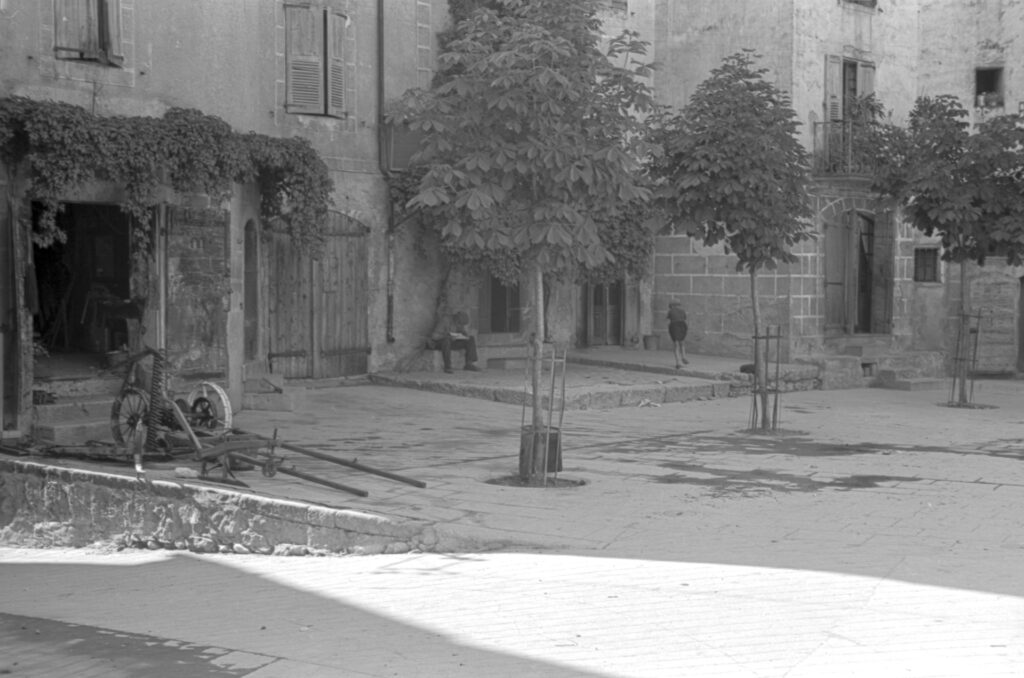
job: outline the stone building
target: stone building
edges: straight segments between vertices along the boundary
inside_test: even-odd
[[[779,324],[788,340],[783,347],[786,359],[819,359],[827,355],[859,355],[866,375],[887,358],[934,370],[937,351],[948,351],[955,341],[954,327],[958,310],[958,279],[940,259],[939,244],[901,222],[897,211],[869,191],[865,168],[857,165],[857,144],[845,105],[855,96],[872,93],[903,123],[918,95],[956,94],[977,118],[1013,108],[1022,88],[1017,41],[1024,27],[1024,5],[1016,0],[987,0],[983,2],[855,0],[781,0],[769,3],[753,0],[713,3],[696,0],[652,0],[657,18],[654,35],[657,91],[662,101],[680,107],[724,57],[746,48],[756,50],[775,85],[790,94],[801,124],[802,140],[815,161],[812,194],[816,239],[797,248],[798,263],[762,274],[758,292],[770,324]],[[662,318],[670,300],[679,300],[690,310],[692,347],[698,353],[749,356],[751,337],[748,277],[735,273],[735,258],[693,242],[685,236],[668,234],[658,239],[653,309],[654,319]],[[1019,272],[993,262],[972,274],[971,298],[985,309],[979,367],[999,371],[1015,370],[1020,352]]]
[[[161,116],[171,108],[194,109],[226,121],[235,132],[306,138],[326,163],[335,189],[325,248],[313,259],[261,224],[259,187],[237,185],[229,201],[215,205],[204,195],[179,195],[168,187],[154,202],[155,234],[151,256],[136,257],[128,218],[120,209],[124,187],[99,182],[63,199],[60,223],[69,237],[66,244],[33,247],[30,237],[33,210],[16,178],[0,163],[0,326],[2,333],[3,430],[26,432],[31,424],[33,384],[42,368],[78,374],[120,348],[165,347],[175,371],[222,381],[236,409],[242,406],[245,377],[263,374],[318,378],[363,374],[393,361],[393,338],[420,320],[414,313],[395,318],[391,309],[420,304],[396,291],[413,289],[423,266],[397,270],[384,175],[388,161],[382,123],[383,102],[431,79],[436,34],[447,22],[446,0],[308,0],[222,0],[198,3],[139,0],[0,0],[0,96],[67,102],[99,116]],[[45,342],[50,356],[32,355],[38,343]]]

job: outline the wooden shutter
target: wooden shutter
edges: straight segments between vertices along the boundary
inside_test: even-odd
[[[344,117],[346,112],[345,103],[345,72],[344,45],[346,29],[348,18],[344,15],[332,10],[325,12],[326,31],[327,71],[326,75],[327,89],[327,114],[336,117]]]
[[[102,19],[101,28],[103,32],[100,46],[105,53],[106,59],[111,64],[121,65],[124,61],[124,51],[122,46],[121,27],[121,15],[120,0],[97,0],[101,7],[100,15]]]
[[[825,78],[825,113],[826,121],[837,121],[842,120],[843,107],[842,102],[842,87],[843,83],[842,74],[842,58],[836,55],[827,55],[826,59]]]
[[[99,56],[98,9],[98,0],[55,0],[55,40],[54,49],[58,57],[69,58],[95,59]]]
[[[296,113],[323,114],[325,109],[324,102],[324,66],[322,13],[307,5],[285,5],[287,77],[286,88],[287,92],[286,107],[289,112]]]
[[[875,72],[875,68],[874,64],[866,63],[858,63],[857,70],[857,97],[863,97],[874,93]]]

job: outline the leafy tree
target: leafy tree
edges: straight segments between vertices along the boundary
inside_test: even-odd
[[[658,182],[657,201],[676,220],[689,225],[690,234],[709,246],[723,244],[725,250],[738,256],[737,270],[749,273],[754,335],[760,335],[760,316],[757,289],[757,272],[762,269],[774,270],[779,264],[797,261],[790,249],[809,237],[808,158],[796,136],[798,123],[788,96],[763,78],[767,70],[754,67],[757,56],[746,50],[726,58],[696,90],[688,103],[679,113],[664,112],[658,121],[656,137],[665,151],[653,160],[651,170]],[[767,360],[762,350],[754,350],[755,388],[761,392],[761,428],[768,428]]]
[[[972,261],[982,265],[991,254],[1003,255],[1011,265],[1024,263],[1024,119],[1019,115],[999,116],[981,123],[972,135],[967,120],[968,114],[957,97],[950,95],[917,98],[906,129],[889,123],[875,125],[871,146],[877,149],[874,188],[898,200],[906,221],[927,235],[939,234],[943,248],[943,259],[960,264],[960,337],[967,337],[970,308],[966,272],[967,264]],[[967,402],[966,380],[968,365],[964,354],[956,362],[960,405]],[[966,351],[967,342],[963,341],[960,349]]]
[[[417,160],[426,167],[407,205],[438,231],[450,252],[462,251],[466,259],[480,262],[516,260],[532,281],[533,354],[539,357],[544,335],[543,282],[545,275],[566,276],[613,261],[602,232],[632,203],[645,202],[650,194],[642,182],[643,124],[638,116],[651,109],[651,93],[642,78],[649,75],[648,67],[639,61],[646,47],[633,32],[614,38],[603,52],[596,0],[492,0],[470,12],[455,27],[439,60],[439,75],[430,91],[408,91],[390,118],[424,134]],[[533,481],[542,473],[543,451],[535,446],[520,456],[519,476]],[[540,401],[540,361],[533,361],[533,430],[542,428]]]

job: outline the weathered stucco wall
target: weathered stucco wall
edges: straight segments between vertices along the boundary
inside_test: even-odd
[[[996,0],[969,2],[958,0],[932,0],[921,4],[920,31],[929,38],[921,41],[919,93],[927,95],[952,94],[959,96],[976,121],[987,115],[1017,112],[1024,101],[1024,47],[1019,37],[1024,33],[1024,3],[1020,0]],[[975,110],[975,69],[1003,67],[1004,106]]]

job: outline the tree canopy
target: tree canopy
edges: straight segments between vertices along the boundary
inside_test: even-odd
[[[755,67],[756,54],[745,50],[727,57],[697,88],[686,106],[677,113],[663,112],[656,118],[653,134],[664,152],[652,157],[651,174],[657,185],[656,200],[673,221],[685,224],[689,233],[708,246],[721,244],[738,258],[737,269],[749,272],[754,336],[754,425],[759,394],[761,428],[769,428],[765,340],[761,337],[756,275],[760,269],[774,269],[779,263],[796,261],[791,248],[811,236],[809,219],[811,212],[806,188],[809,177],[808,157],[796,135],[798,122],[787,95],[765,79],[766,69]]]
[[[950,95],[917,98],[906,128],[889,123],[876,125],[873,147],[877,149],[875,189],[901,203],[904,219],[928,236],[937,234],[941,238],[944,258],[953,262],[972,261],[982,263],[992,254],[1003,254],[1011,264],[1024,263],[1024,121],[1020,115],[998,116],[980,123],[972,133],[967,122],[968,114],[957,97]]]
[[[645,151],[642,117],[652,107],[648,65],[641,61],[646,45],[630,32],[611,40],[604,51],[595,0],[495,0],[468,13],[454,28],[438,61],[439,75],[431,89],[408,91],[389,117],[424,135],[415,161],[424,168],[407,204],[439,231],[449,247],[461,248],[467,260],[509,259],[508,254],[547,273],[565,274],[583,268],[597,269],[614,259],[613,251],[626,237],[611,227],[649,197],[640,164]],[[650,244],[652,235],[640,228],[631,243]]]
[[[657,199],[673,220],[688,224],[688,231],[708,246],[721,243],[738,257],[738,268],[752,272],[762,268],[774,269],[779,262],[793,262],[792,247],[811,236],[809,229],[810,206],[807,198],[808,158],[796,135],[799,123],[788,96],[763,77],[768,70],[755,67],[756,56],[748,50],[727,57],[695,91],[687,105],[679,113],[663,114],[657,122],[656,136],[665,152],[652,162],[652,172],[658,182]]]

